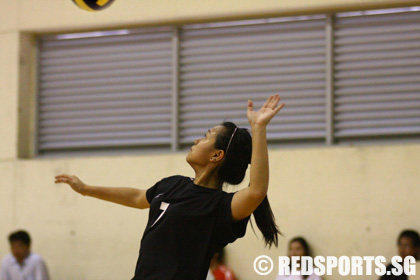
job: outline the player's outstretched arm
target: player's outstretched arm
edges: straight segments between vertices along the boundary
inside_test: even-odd
[[[85,196],[89,196],[97,198],[103,200],[112,202],[126,206],[141,209],[149,208],[150,205],[146,197],[146,191],[140,189],[121,187],[106,187],[94,186],[88,185],[83,182],[77,177],[73,175],[62,174],[55,177],[55,183],[65,183],[69,185],[73,190]]]
[[[284,104],[278,106],[280,99],[279,95],[275,95],[269,97],[265,104],[261,108],[259,111],[253,111],[253,104],[251,100],[248,101],[248,107],[247,114],[248,120],[251,126],[252,140],[252,153],[250,169],[250,187],[238,191],[233,197],[231,205],[233,221],[234,220],[238,221],[251,215],[264,199],[267,194],[269,179],[269,169],[267,143],[266,132],[266,127],[273,117],[283,108]]]

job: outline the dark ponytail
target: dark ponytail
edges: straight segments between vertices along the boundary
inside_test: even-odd
[[[251,163],[252,147],[252,139],[248,130],[244,128],[239,128],[231,122],[223,122],[222,125],[226,128],[223,132],[218,134],[216,139],[215,146],[218,149],[225,150],[225,158],[218,171],[219,179],[221,183],[225,182],[232,185],[236,185],[242,182],[249,164]],[[274,244],[277,248],[278,244],[278,234],[281,234],[275,222],[275,219],[269,203],[266,196],[262,202],[253,213],[255,221],[265,240],[265,244],[270,247]]]
[[[282,235],[275,222],[275,218],[269,203],[267,195],[261,203],[253,213],[255,221],[264,238],[266,246],[268,245],[269,249],[273,244],[278,248],[278,234]]]

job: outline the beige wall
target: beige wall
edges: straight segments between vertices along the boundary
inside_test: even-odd
[[[35,85],[32,70],[34,66],[32,33],[43,33],[53,31],[90,29],[192,22],[221,19],[309,13],[414,4],[419,1],[332,0],[314,1],[307,0],[291,1],[215,1],[169,0],[151,1],[126,0],[117,1],[107,10],[97,13],[89,13],[77,9],[71,1],[41,0],[0,1],[0,133],[0,179],[0,256],[8,253],[7,233],[18,228],[27,228],[34,238],[33,250],[45,256],[54,279],[129,279],[134,269],[140,240],[147,218],[147,211],[139,211],[77,195],[65,187],[54,185],[53,175],[64,172],[77,174],[87,182],[113,186],[130,186],[147,188],[162,177],[176,174],[193,175],[182,153],[172,154],[49,159],[18,159],[30,153],[30,145],[21,145],[26,141],[31,142],[33,111],[30,105],[34,98]],[[408,227],[420,230],[417,205],[420,194],[420,144],[351,147],[328,147],[270,150],[271,174],[270,200],[280,227],[285,234],[278,249],[267,250],[249,228],[246,237],[229,246],[227,254],[229,264],[242,280],[261,279],[275,279],[275,270],[270,276],[259,277],[252,271],[252,263],[259,254],[266,254],[275,259],[286,252],[287,240],[296,235],[304,235],[312,245],[315,255],[382,255],[389,257],[396,253],[395,239],[400,230]],[[363,279],[377,279],[374,275]],[[326,279],[341,279],[335,276]]]
[[[0,154],[0,159],[14,159],[17,155],[17,134],[18,128],[17,124],[18,120],[18,93],[19,53],[19,34],[15,32],[0,33],[0,96],[1,100],[0,105],[0,133],[1,137]]]
[[[271,182],[269,197],[279,225],[285,236],[281,238],[279,249],[267,250],[249,227],[246,237],[227,247],[228,262],[242,280],[263,279],[274,279],[274,272],[268,277],[258,277],[252,270],[253,260],[263,253],[275,259],[286,252],[286,242],[293,236],[304,235],[312,245],[315,254],[325,256],[358,255],[383,255],[388,258],[396,253],[395,239],[401,229],[409,227],[420,230],[420,221],[418,217],[418,206],[420,174],[420,145],[395,145],[393,146],[316,148],[281,150],[270,150]],[[146,156],[127,156],[7,161],[0,162],[0,175],[3,180],[0,196],[2,225],[0,233],[5,236],[9,230],[22,227],[30,230],[34,238],[34,250],[46,257],[54,279],[129,279],[134,268],[140,240],[147,219],[147,210],[140,211],[78,195],[63,185],[54,185],[53,176],[63,172],[76,174],[86,182],[101,185],[147,188],[162,177],[177,174],[192,176],[192,171],[184,159],[184,153],[166,155]],[[7,252],[7,245],[4,238],[0,246],[0,253]]]

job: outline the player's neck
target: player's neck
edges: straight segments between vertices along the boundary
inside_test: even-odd
[[[205,170],[196,170],[196,174],[194,182],[197,185],[208,188],[215,189],[221,189],[221,184],[218,179],[217,172],[214,170],[210,171],[203,169]]]

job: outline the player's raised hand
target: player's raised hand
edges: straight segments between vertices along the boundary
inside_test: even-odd
[[[62,174],[55,177],[55,183],[65,183],[69,185],[73,190],[81,194],[83,194],[84,190],[86,189],[86,185],[77,177],[73,175],[63,174]]]
[[[277,113],[284,107],[284,103],[282,103],[278,106],[277,106],[280,100],[280,97],[277,93],[276,95],[270,96],[265,103],[259,110],[260,111],[254,111],[253,108],[253,102],[250,100],[248,100],[248,104],[247,113],[248,120],[251,126],[255,125],[266,126]]]

